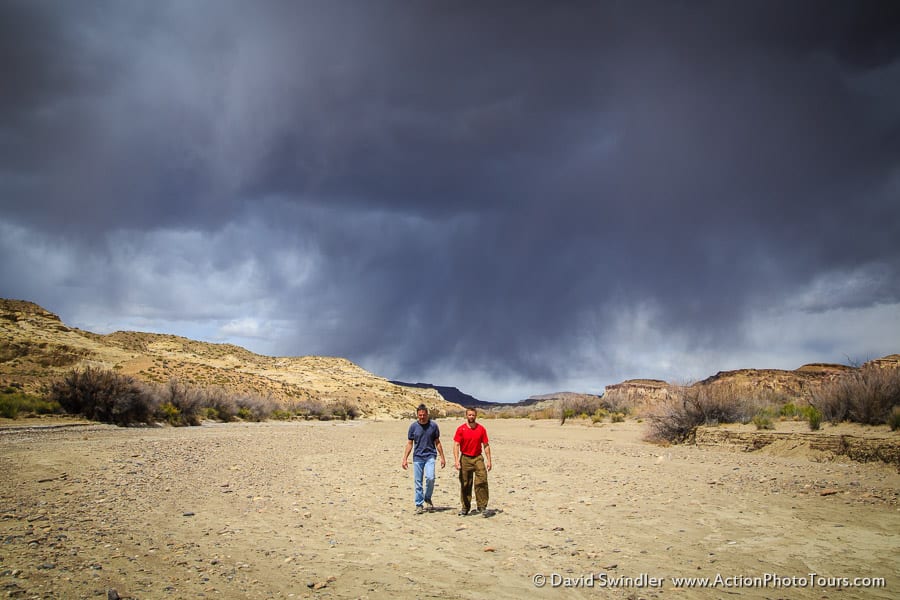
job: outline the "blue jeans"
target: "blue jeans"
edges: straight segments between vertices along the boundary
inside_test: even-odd
[[[413,469],[415,493],[415,504],[420,507],[425,501],[431,502],[435,481],[435,456],[423,461],[414,460],[413,465]],[[424,493],[423,490],[423,474],[424,476]]]

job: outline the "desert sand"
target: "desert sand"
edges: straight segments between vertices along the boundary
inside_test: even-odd
[[[897,598],[900,593],[900,477],[895,466],[816,457],[785,451],[744,452],[692,446],[661,447],[642,441],[645,424],[635,422],[595,425],[522,420],[486,420],[495,464],[489,478],[493,517],[458,516],[458,484],[452,462],[452,433],[459,420],[439,420],[449,464],[438,471],[434,513],[414,515],[411,471],[399,468],[408,421],[215,423],[193,428],[121,428],[99,425],[60,429],[0,428],[0,595],[15,598],[287,598],[730,598]],[[716,588],[682,587],[674,578],[708,577]],[[854,578],[885,578],[883,587],[852,587]]]

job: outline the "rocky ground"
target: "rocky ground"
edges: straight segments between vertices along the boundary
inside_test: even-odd
[[[438,473],[434,513],[414,516],[410,473],[399,468],[408,422],[398,421],[211,424],[193,428],[119,428],[97,425],[62,428],[0,428],[0,596],[15,598],[431,598],[611,597],[620,598],[897,598],[900,587],[900,476],[895,465],[853,462],[846,457],[786,450],[783,443],[748,452],[711,446],[655,446],[642,441],[644,423],[594,425],[522,420],[485,420],[492,439],[491,518],[457,516],[458,486],[451,463]],[[675,577],[719,577],[716,588],[683,587]],[[853,587],[853,578],[886,578],[883,587]],[[448,456],[456,420],[441,420]]]

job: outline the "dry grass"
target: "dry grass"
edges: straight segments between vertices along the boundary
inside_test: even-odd
[[[845,374],[834,382],[815,391],[810,403],[820,411],[825,419],[833,423],[847,421],[870,425],[877,425],[889,423],[894,410],[900,406],[900,368],[869,366]]]
[[[658,405],[648,416],[650,427],[647,440],[665,443],[677,443],[689,441],[693,438],[696,428],[702,425],[725,423],[748,423],[759,410],[759,401],[741,396],[732,386],[700,386],[695,385],[678,387],[673,397]]]

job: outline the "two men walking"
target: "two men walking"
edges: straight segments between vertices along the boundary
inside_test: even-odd
[[[454,436],[454,457],[455,467],[459,472],[461,507],[458,515],[479,514],[489,516],[487,509],[489,497],[487,473],[492,467],[491,454],[487,432],[483,426],[477,422],[477,410],[469,407],[466,411],[466,422],[458,427]],[[439,455],[442,469],[445,463],[438,425],[430,419],[427,407],[422,404],[417,409],[417,420],[409,426],[408,439],[401,464],[405,471],[408,467],[408,458],[413,448],[414,482],[416,510],[417,514],[433,509],[432,499],[435,477],[435,459]],[[471,504],[474,490],[476,507],[473,511]]]

